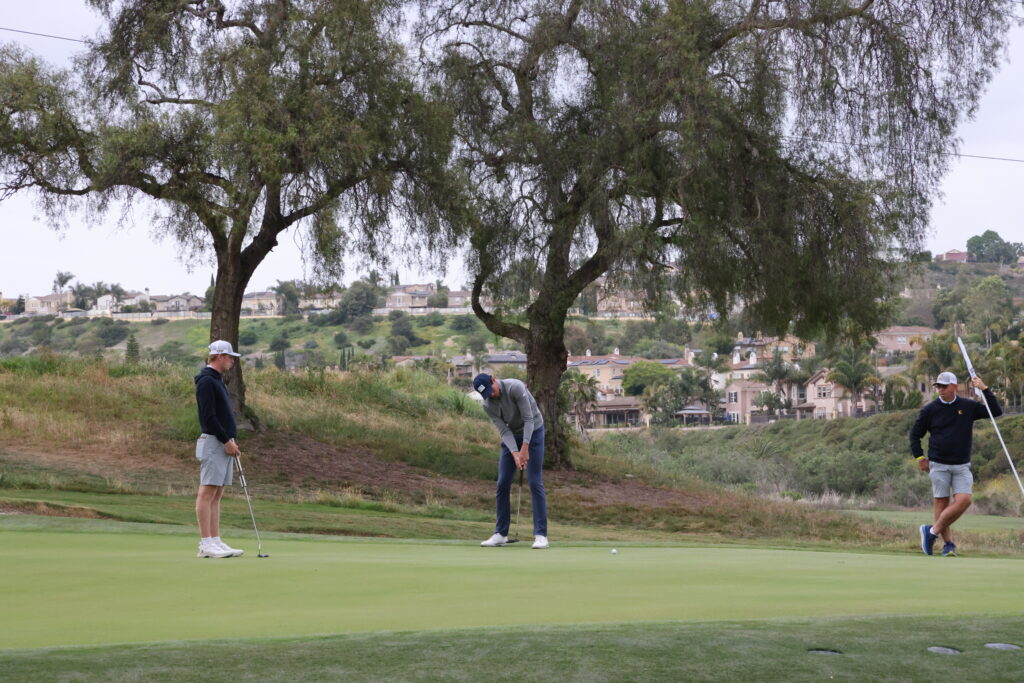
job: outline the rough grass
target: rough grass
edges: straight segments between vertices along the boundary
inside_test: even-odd
[[[189,495],[194,482],[193,440],[198,432],[190,371],[161,363],[132,368],[95,361],[42,356],[3,360],[0,371],[0,440],[16,453],[52,454],[40,464],[30,458],[0,455],[0,486],[5,488],[66,490],[104,493],[127,492]],[[497,436],[480,408],[460,391],[422,371],[402,369],[384,373],[281,372],[272,368],[247,374],[249,402],[272,430],[283,435],[294,434],[379,459],[404,462],[456,480],[475,482],[468,493],[437,495],[424,491],[374,491],[377,502],[391,501],[447,519],[490,517],[492,506],[488,483],[494,479]],[[574,447],[582,484],[571,490],[552,490],[550,516],[564,524],[638,530],[780,543],[788,540],[909,548],[904,529],[783,502],[772,501],[702,483],[686,472],[668,472],[641,439],[625,440],[605,436],[593,451],[579,442]],[[587,494],[589,484],[631,481],[670,486],[685,493],[678,504],[652,505],[641,499],[607,500],[599,493]],[[344,496],[344,490],[329,488],[312,478],[301,483],[269,473],[265,482],[285,501],[307,501],[311,495]],[[86,475],[71,462],[52,456],[54,445],[106,458]],[[283,524],[280,529],[345,533],[345,528],[321,521]],[[396,535],[383,529],[360,529],[351,532]],[[522,515],[529,521],[528,495]],[[133,459],[130,471],[119,464]],[[119,479],[98,475],[109,470]]]

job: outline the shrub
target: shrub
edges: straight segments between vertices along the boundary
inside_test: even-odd
[[[476,317],[472,315],[459,315],[453,317],[450,326],[453,331],[460,332],[470,332],[476,330],[480,327],[480,323]]]
[[[374,317],[370,315],[363,315],[352,319],[348,326],[355,332],[359,334],[367,334],[372,330],[375,323]]]
[[[239,332],[239,345],[245,345],[250,346],[256,344],[258,341],[259,337],[255,330],[249,329]]]
[[[97,335],[104,345],[108,347],[115,345],[127,338],[129,331],[127,322],[122,324],[118,324],[104,325],[98,328]]]
[[[421,327],[437,327],[445,325],[445,316],[438,312],[432,312],[423,316],[422,316],[417,319],[417,325]]]
[[[169,322],[169,319],[165,318],[155,318],[150,320],[150,324],[156,326],[163,325]]]

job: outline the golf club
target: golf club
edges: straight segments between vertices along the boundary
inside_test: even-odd
[[[257,557],[262,559],[270,556],[262,552],[262,546],[251,503],[246,481],[239,457],[234,457],[235,463],[238,470],[239,478],[242,485],[258,543],[258,548]]]
[[[1023,495],[1024,493],[1024,486],[1016,469],[1004,441],[995,419],[987,402],[982,391],[975,386],[975,391],[985,405],[1002,447],[1004,453],[1009,463],[1011,470]],[[965,347],[960,337],[957,337],[957,341],[965,361],[966,366],[971,377],[973,378],[977,376],[973,366],[970,360]]]
[[[519,533],[519,524],[523,483],[523,478],[524,472],[521,468],[519,472],[518,492],[517,503],[517,510],[515,530],[515,537],[507,542],[508,544],[520,542]]]

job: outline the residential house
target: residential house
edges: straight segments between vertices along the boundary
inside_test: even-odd
[[[150,296],[149,291],[147,288],[144,292],[132,291],[124,293],[117,302],[117,308],[119,309],[124,306],[137,306],[150,303]]]
[[[471,306],[471,292],[467,290],[457,290],[453,291],[449,291],[447,304],[448,308],[465,308]]]
[[[646,316],[645,302],[646,298],[643,292],[628,290],[608,290],[600,289],[597,300],[597,314],[616,314],[620,317],[639,317]]]
[[[745,424],[749,423],[753,414],[760,411],[754,405],[754,399],[764,392],[773,390],[766,384],[742,377],[737,377],[726,383],[723,392],[723,398],[721,404],[726,418],[729,422]]]
[[[261,291],[259,292],[244,293],[241,307],[243,311],[251,311],[252,313],[266,315],[276,315],[280,307],[277,293],[270,291]]]
[[[753,351],[758,359],[770,360],[777,349],[781,353],[784,360],[790,363],[798,362],[801,356],[814,356],[817,347],[811,342],[805,342],[791,335],[787,335],[783,338],[763,336],[759,333],[752,337],[746,337],[741,331],[738,335],[734,351],[738,350],[745,355]]]
[[[74,297],[72,293],[67,291],[61,291],[63,292],[39,296],[25,296],[25,313],[34,315],[57,314],[62,310],[71,307],[74,301]]]
[[[468,352],[464,355],[458,355],[452,356],[449,360],[452,370],[451,378],[459,380],[471,380],[477,374],[478,366],[477,361],[472,354]]]
[[[307,310],[307,309],[322,310],[335,308],[342,302],[342,294],[335,292],[319,292],[309,296],[300,298],[299,303],[300,309]]]
[[[385,307],[391,309],[427,308],[430,297],[436,294],[435,284],[413,284],[392,287],[387,296]]]
[[[649,421],[643,410],[640,397],[634,396],[618,396],[595,403],[588,412],[588,420],[591,426],[606,427],[620,427],[647,425]],[[570,420],[574,421],[575,417],[570,414]]]
[[[111,294],[105,294],[98,297],[90,311],[91,314],[107,315],[117,311],[117,300],[115,296]]]
[[[483,359],[483,367],[491,374],[501,377],[503,369],[511,367],[517,368],[525,371],[528,358],[526,354],[520,351],[513,350],[511,351],[503,351],[490,354]]]
[[[933,260],[940,261],[948,261],[965,263],[974,261],[973,255],[968,252],[954,249],[935,256]]]
[[[813,404],[813,417],[817,419],[832,419],[838,417],[854,415],[854,403],[851,395],[845,388],[827,380],[830,369],[823,368],[805,382],[807,401],[799,407],[803,412],[810,412],[808,404]],[[876,411],[878,407],[872,394],[866,392],[857,403],[857,409],[862,412]]]
[[[184,294],[164,297],[164,307],[161,309],[158,303],[156,311],[179,312],[197,310],[201,308],[204,304],[204,299],[198,296],[187,293]]]
[[[583,375],[595,377],[598,390],[607,396],[622,396],[623,371],[633,363],[647,359],[619,355],[617,348],[613,354],[596,356],[592,355],[588,349],[583,357],[570,355],[567,360],[567,368],[574,368]]]
[[[687,358],[660,359],[654,360],[639,357],[621,356],[617,347],[612,354],[599,356],[591,355],[589,349],[583,356],[576,356],[570,355],[567,360],[567,368],[574,368],[582,374],[594,377],[597,381],[597,387],[600,393],[599,398],[604,397],[619,396],[623,394],[622,384],[624,371],[631,365],[639,361],[657,362],[678,372],[683,368],[691,365]]]
[[[876,333],[877,344],[875,349],[889,353],[918,351],[918,346],[910,341],[916,337],[920,337],[926,341],[936,334],[940,334],[943,331],[923,326],[893,326]]]

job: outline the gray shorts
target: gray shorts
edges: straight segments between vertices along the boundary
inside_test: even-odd
[[[933,498],[949,498],[951,490],[955,494],[972,494],[973,478],[969,463],[952,465],[929,461],[929,474],[932,484]]]
[[[196,448],[196,457],[200,462],[200,485],[228,486],[232,484],[233,469],[234,463],[232,457],[227,455],[223,444],[214,435],[202,434],[197,441]]]

